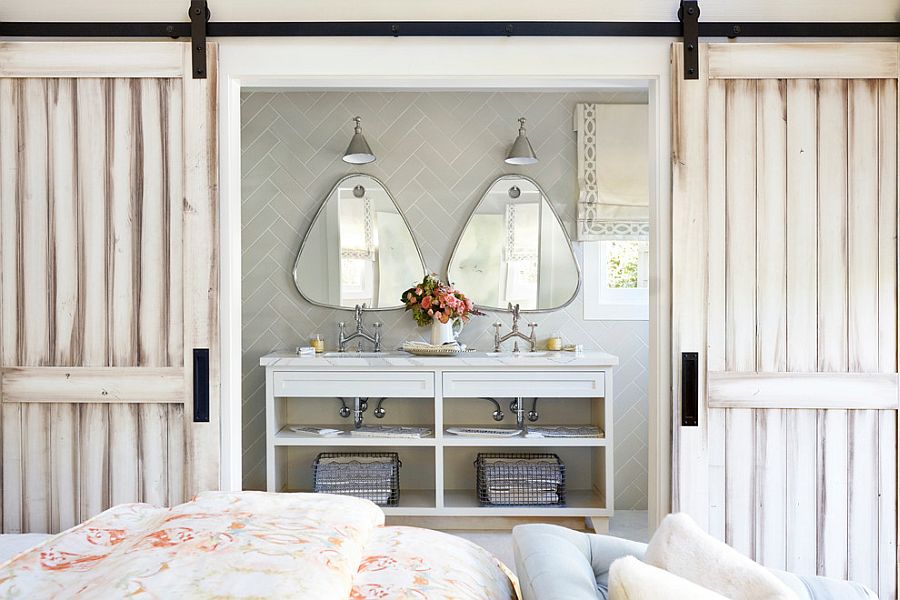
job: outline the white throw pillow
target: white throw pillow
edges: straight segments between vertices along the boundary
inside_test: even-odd
[[[609,600],[668,600],[679,599],[702,600],[727,600],[727,598],[663,570],[647,564],[632,556],[617,559],[610,567],[609,584]]]
[[[797,600],[797,596],[770,571],[702,530],[688,515],[681,513],[667,516],[649,543],[644,559],[648,563],[723,595],[734,600]]]

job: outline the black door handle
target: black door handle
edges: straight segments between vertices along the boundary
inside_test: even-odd
[[[699,401],[698,380],[699,358],[697,352],[682,352],[681,379],[681,426],[698,426],[698,407]]]
[[[198,422],[208,423],[210,419],[209,410],[209,348],[195,348],[193,351],[193,422]]]

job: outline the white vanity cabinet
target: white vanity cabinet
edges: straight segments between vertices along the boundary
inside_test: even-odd
[[[259,362],[266,370],[267,490],[272,491],[312,491],[314,458],[321,451],[396,451],[401,457],[399,505],[383,509],[390,516],[421,517],[494,517],[525,518],[582,517],[590,519],[595,529],[603,532],[612,513],[613,483],[613,368],[619,363],[616,357],[603,353],[474,353],[453,357],[413,357],[403,352],[361,356],[353,353],[300,357],[287,351],[265,355]],[[557,453],[566,465],[567,494],[565,506],[483,506],[478,503],[474,459],[479,452],[516,453]],[[534,424],[525,418],[524,425],[594,425],[604,432],[604,437],[555,438],[458,436],[445,431],[452,426],[515,427],[517,418],[508,403],[521,397],[525,414],[534,409],[540,416]],[[426,426],[434,433],[424,438],[352,436],[353,418],[340,418],[341,399],[352,408],[356,397],[369,399],[364,424]],[[345,431],[338,436],[322,436],[291,431],[293,425],[323,426]],[[502,422],[493,421],[494,404],[484,398],[494,398],[506,415]],[[374,418],[374,403],[384,397],[385,419]]]

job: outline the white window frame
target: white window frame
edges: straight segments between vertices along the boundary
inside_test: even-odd
[[[613,289],[607,287],[607,258],[603,243],[599,241],[583,242],[584,258],[584,319],[589,320],[612,320],[645,321],[649,320],[649,288]]]

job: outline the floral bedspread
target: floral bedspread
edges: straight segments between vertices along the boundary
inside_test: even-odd
[[[184,504],[166,510],[141,503],[117,506],[0,565],[0,599],[65,598],[241,598],[291,598],[315,600],[378,599],[515,599],[513,586],[503,567],[484,550],[460,538],[424,529],[383,526],[384,514],[374,503],[349,497],[311,494],[269,494],[262,492],[207,492]]]

